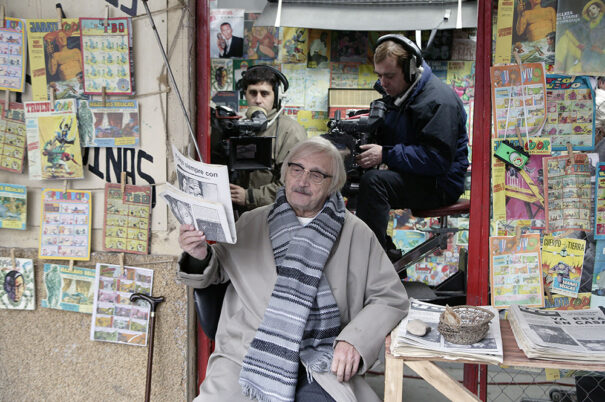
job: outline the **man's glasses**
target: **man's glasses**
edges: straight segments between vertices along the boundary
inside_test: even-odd
[[[308,170],[301,165],[293,162],[288,162],[288,173],[294,178],[299,178],[303,176],[304,172],[307,172],[310,181],[315,184],[321,184],[326,178],[330,178],[333,176],[314,170]]]

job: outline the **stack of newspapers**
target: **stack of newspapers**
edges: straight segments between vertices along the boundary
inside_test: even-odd
[[[408,314],[394,330],[391,335],[391,355],[412,358],[429,358],[461,359],[480,362],[493,363],[502,363],[503,355],[502,341],[497,310],[490,306],[481,306],[493,312],[494,316],[489,325],[489,329],[485,337],[479,342],[468,345],[454,344],[446,341],[437,329],[441,313],[446,309],[442,306],[423,302],[410,298],[410,309]],[[430,331],[422,337],[413,335],[406,330],[408,322],[416,319],[421,320],[430,327]]]
[[[180,223],[194,226],[196,230],[203,231],[207,240],[234,244],[237,240],[229,182],[229,175],[227,166],[223,165],[208,164],[192,160],[184,156],[173,145],[173,155],[177,180],[178,188],[167,183],[160,195],[166,202],[172,213]]]
[[[567,310],[544,310],[514,305],[509,308],[508,319],[519,347],[528,358],[536,358],[550,360],[571,360],[592,361],[596,362],[605,360],[605,315],[601,309]]]

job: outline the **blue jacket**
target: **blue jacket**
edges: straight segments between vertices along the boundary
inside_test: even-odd
[[[468,137],[466,129],[466,114],[461,101],[454,91],[434,75],[427,64],[423,63],[424,70],[418,83],[409,97],[398,107],[393,104],[393,99],[387,95],[383,98],[388,107],[383,124],[378,135],[378,143],[383,146],[383,161],[390,169],[405,175],[410,174],[424,176],[435,181],[436,190],[445,193],[445,199],[452,203],[464,192],[464,177],[469,165],[468,156]],[[377,90],[382,90],[378,82]]]

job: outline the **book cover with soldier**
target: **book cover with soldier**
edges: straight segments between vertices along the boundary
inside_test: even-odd
[[[69,311],[91,314],[94,299],[95,287],[95,269],[86,268],[75,266],[70,267],[65,265],[53,264],[44,264],[43,277],[43,289],[45,292],[45,296],[41,301],[41,307]]]
[[[46,101],[25,103],[25,111],[29,172],[29,176],[31,180],[50,179],[72,179],[83,178],[82,158],[75,109],[75,99],[70,99],[57,100],[53,103]]]
[[[56,99],[71,98],[80,98],[84,97],[82,81],[82,59],[80,45],[80,35],[79,20],[75,18],[66,18],[61,20],[61,28],[57,19],[28,19],[26,27],[27,31],[28,48],[32,86],[32,100],[41,101],[49,99],[49,91],[54,90]]]

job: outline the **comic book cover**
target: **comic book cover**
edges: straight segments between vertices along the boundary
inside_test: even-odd
[[[152,186],[139,186],[126,184],[123,192],[120,184],[106,183],[105,188],[105,200],[103,233],[104,243],[103,250],[108,251],[113,251],[140,254],[149,254],[150,224]]]
[[[605,4],[600,0],[559,0],[556,18],[556,50],[554,72],[562,74],[574,75],[592,75],[597,76],[604,75],[605,69],[605,21],[603,17],[605,13]]]
[[[32,100],[41,101],[49,99],[49,91],[54,90],[56,99],[71,98],[88,98],[83,92],[82,57],[80,45],[80,33],[79,20],[75,18],[66,18],[61,20],[61,28],[57,19],[30,19],[26,21],[30,69],[32,84]]]
[[[595,181],[595,234],[594,238],[600,240],[605,238],[605,163],[602,162],[597,165]]]
[[[358,83],[357,87],[367,89],[373,88],[374,85],[378,79],[378,75],[374,72],[374,68],[373,64],[360,64],[359,67]]]
[[[333,31],[332,34],[331,53],[330,60],[334,62],[368,62],[368,37],[367,32],[357,31]]]
[[[255,61],[251,60],[239,60],[235,59],[237,60],[233,60],[233,76],[234,90],[238,81],[242,78],[242,74],[251,66],[255,64]],[[238,97],[238,103],[239,107],[243,107],[245,109],[247,106],[247,102],[245,96],[244,91],[237,91]]]
[[[121,147],[132,148],[139,146],[140,140],[139,113],[139,106],[137,100],[90,101],[82,100],[78,102],[78,127],[82,144],[85,147]]]
[[[80,18],[82,62],[84,94],[103,94],[103,87],[108,95],[130,95],[134,93],[134,64],[132,48],[132,32],[131,19],[127,17],[117,18]]]
[[[475,61],[449,61],[447,64],[447,71],[445,81],[448,85],[450,85],[463,102],[464,107],[467,117],[466,127],[469,139],[469,146],[472,146],[472,124],[473,120],[472,111],[474,104]]]
[[[27,188],[21,185],[2,183],[0,183],[0,228],[7,229],[14,229],[25,230],[26,228],[27,214]]]
[[[591,212],[593,207],[593,187],[590,176],[591,168],[591,161],[586,153],[574,153],[571,157],[567,155],[548,157],[543,158],[543,165],[545,201],[546,231],[551,232],[566,230],[592,230]]]
[[[574,310],[587,309],[591,308],[591,292],[581,292],[583,293],[578,293],[577,297],[574,297],[557,294],[551,294],[550,297],[546,297],[544,307],[545,310]]]
[[[279,28],[266,26],[253,26],[260,13],[245,13],[244,18],[244,57],[251,60],[272,60],[277,58],[279,46]]]
[[[419,262],[408,267],[407,271],[407,281],[418,281],[426,284],[430,286],[437,286],[453,275],[458,272],[459,254],[459,248],[454,245],[453,236],[449,235],[447,242],[447,248],[444,250],[438,250],[429,254]]]
[[[35,288],[33,259],[15,258],[13,262],[12,258],[0,257],[0,309],[31,310],[35,310]]]
[[[517,138],[517,132],[526,139],[540,135],[546,119],[545,80],[544,65],[540,63],[531,63],[520,65],[494,66],[490,68],[494,130],[494,138]]]
[[[581,280],[586,241],[582,239],[558,238],[549,235],[543,237],[542,254],[542,261],[544,276],[544,285],[548,287],[552,293],[560,294],[572,297],[578,297]]]
[[[90,244],[91,222],[90,218],[91,198],[91,191],[85,191],[53,189],[42,189],[39,258],[44,259],[79,260],[90,260]]]
[[[280,63],[306,63],[309,45],[309,30],[305,28],[285,27],[280,28],[280,38],[279,59]]]
[[[244,27],[245,9],[211,9],[209,18],[210,28],[210,58],[240,58],[244,57]]]
[[[86,268],[75,266],[71,267],[64,265],[45,263],[43,269],[43,288],[46,296],[41,300],[41,307],[47,308],[91,314],[93,305],[95,290],[95,269]]]
[[[309,33],[309,51],[307,59],[307,68],[328,68],[330,59],[329,58],[331,54],[331,32],[326,30],[311,29]]]
[[[150,307],[147,302],[140,300],[131,303],[130,296],[134,293],[141,293],[149,296],[152,294],[153,270],[144,268],[128,266],[121,267],[117,265],[97,263],[96,269],[94,303],[90,331],[90,339],[94,341],[101,341],[140,346],[146,346],[149,327]]]
[[[0,28],[0,90],[7,90],[17,92],[23,92],[25,83],[26,47],[25,20],[10,18],[4,18],[4,26]]]
[[[211,97],[215,94],[220,91],[233,91],[233,61],[229,59],[211,59]]]
[[[358,88],[359,72],[359,63],[336,63],[332,62],[329,63],[330,69],[330,88]]]
[[[591,292],[590,308],[596,308],[599,306],[605,306],[605,240],[599,239],[596,243],[595,259]]]
[[[594,93],[588,77],[583,76],[573,77],[548,74],[546,78],[547,121],[544,126],[543,135],[550,137],[553,150],[565,150],[569,142],[574,150],[585,151],[594,149],[594,144],[595,108]]]
[[[328,95],[327,97],[330,79],[330,70],[317,68],[315,69],[307,69],[305,76],[305,102],[304,109],[314,111],[328,111]]]
[[[26,126],[29,174],[29,178],[33,180],[40,180],[44,178],[56,178],[69,179],[82,178],[83,174],[81,152],[75,110],[75,99],[56,100],[54,104],[48,101],[33,101],[24,103]]]
[[[306,70],[306,65],[300,64],[282,64],[281,71],[289,79],[289,88],[285,95],[285,106],[295,106],[303,108],[305,104],[305,92]]]
[[[544,306],[544,292],[542,278],[542,267],[540,257],[540,234],[524,234],[519,236],[493,236],[489,238],[490,256],[490,271],[491,305],[497,308],[506,308],[514,304],[526,306],[540,307]]]
[[[24,109],[22,103],[11,102],[8,109],[4,101],[0,101],[0,170],[4,170],[17,173],[23,173],[27,139],[24,120]]]

